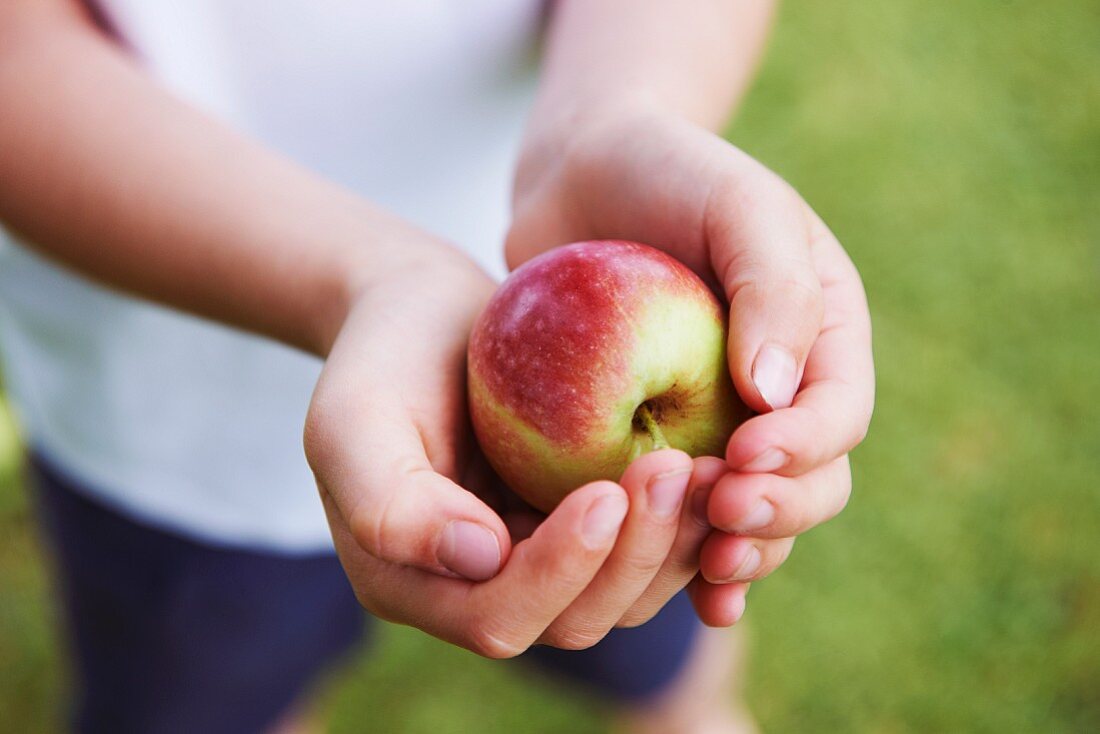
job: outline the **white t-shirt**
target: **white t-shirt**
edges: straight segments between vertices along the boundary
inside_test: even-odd
[[[519,132],[533,85],[533,50],[541,3],[537,0],[441,0],[345,2],[225,0],[100,0],[98,10],[151,73],[175,93],[284,154],[459,245],[496,276],[503,273],[501,246],[507,221],[508,192]],[[0,230],[0,342],[6,385],[27,440],[101,499],[126,514],[212,542],[300,553],[332,547],[301,441],[302,422],[320,366],[317,360],[274,343],[111,292],[49,264]]]

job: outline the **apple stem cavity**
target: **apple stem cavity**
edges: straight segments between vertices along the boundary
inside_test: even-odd
[[[636,410],[636,415],[651,438],[653,443],[653,450],[657,450],[670,448],[671,447],[653,416],[648,404],[644,403]]]

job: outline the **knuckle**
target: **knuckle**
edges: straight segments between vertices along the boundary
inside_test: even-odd
[[[825,305],[821,284],[807,263],[795,257],[777,260],[753,253],[746,253],[738,264],[729,268],[738,272],[737,278],[727,277],[724,282],[732,282],[736,290],[735,301],[759,308],[767,308],[769,304],[781,304],[784,318],[789,319],[797,318],[799,323],[809,321],[819,325],[824,321]]]
[[[382,617],[382,611],[367,592],[358,584],[352,583],[352,589],[353,593],[358,603],[364,610],[377,617]]]
[[[847,455],[839,458],[834,464],[835,472],[831,480],[832,485],[828,494],[829,499],[824,518],[826,520],[833,518],[845,509],[850,499],[852,490],[852,476]]]
[[[793,311],[815,315],[820,318],[824,312],[824,299],[821,285],[819,281],[809,273],[803,277],[786,276],[769,287],[782,293],[784,301],[789,304]]]
[[[758,581],[770,575],[786,562],[790,555],[793,545],[793,539],[788,540],[778,541],[773,543],[769,543],[767,548],[763,551],[764,560],[759,569],[746,581]]]
[[[849,471],[845,471],[842,476],[837,499],[831,511],[830,518],[834,517],[844,510],[850,501],[852,489],[852,479]]]
[[[800,461],[800,465],[807,471],[824,467],[850,449],[849,443],[854,446],[853,439],[848,433],[847,427],[836,428],[837,418],[824,407],[809,401],[798,408],[802,413],[803,423],[799,427],[793,453]]]
[[[369,499],[362,497],[352,511],[348,523],[353,537],[365,551],[376,558],[397,563],[427,563],[431,552],[426,540],[422,538],[416,521],[411,514],[414,508],[410,498],[414,497],[414,483],[406,479],[389,491],[370,494]]]
[[[836,380],[835,402],[849,406],[842,414],[844,427],[840,434],[838,453],[848,453],[862,443],[868,435],[870,420],[873,407],[857,385],[846,380]],[[827,416],[823,410],[815,410],[816,417],[823,430],[831,424],[835,424],[836,418]]]
[[[607,630],[601,630],[578,628],[568,625],[555,625],[548,630],[545,639],[546,643],[559,649],[575,651],[589,649],[601,641],[606,634]]]
[[[303,445],[308,464],[315,474],[319,472],[321,468],[331,462],[335,446],[329,429],[330,421],[328,417],[328,409],[320,402],[315,400],[311,404],[305,420],[303,432]]]
[[[661,580],[676,579],[682,579],[685,583],[698,571],[700,555],[705,538],[686,551],[671,554],[662,568],[658,573]]]
[[[776,503],[776,516],[777,520],[772,527],[772,531],[767,537],[771,538],[792,537],[807,532],[825,521],[819,501],[812,497],[800,502],[792,501],[782,501]]]
[[[349,528],[353,538],[365,551],[376,558],[387,559],[384,538],[385,518],[392,500],[392,494],[383,499],[380,507],[374,506],[367,507],[367,503],[360,503],[353,511],[348,521]]]
[[[354,588],[354,593],[358,602],[363,609],[374,617],[388,623],[401,623],[401,615],[385,604],[365,591],[358,588]]]
[[[649,608],[640,608],[636,606],[627,612],[619,621],[616,625],[617,628],[636,628],[650,621],[655,615],[657,610]]]
[[[870,408],[862,413],[867,416],[867,419],[860,419],[853,429],[851,436],[851,447],[854,448],[862,443],[867,437],[869,429],[870,419]]]
[[[489,621],[482,621],[475,624],[469,632],[467,642],[465,646],[473,652],[483,657],[500,660],[513,658],[525,652],[529,645],[517,642],[506,632],[498,627],[496,623]]]
[[[797,192],[779,176],[746,155],[740,162],[749,164],[739,167],[737,175],[722,176],[714,180],[708,205],[713,212],[712,221],[721,222],[739,218],[759,212],[798,212],[800,217],[803,205]],[[736,218],[730,217],[728,213],[740,215]]]
[[[635,582],[647,581],[653,578],[661,569],[666,561],[665,557],[649,556],[639,556],[632,560],[627,569],[624,570],[623,577]]]
[[[793,550],[796,540],[795,538],[790,538],[787,542],[783,544],[777,560],[773,568],[777,568],[786,562],[789,558]]]
[[[402,623],[406,615],[402,613],[401,605],[381,590],[377,584],[373,583],[369,575],[352,569],[347,571],[350,586],[357,602],[364,610],[373,616],[386,622],[397,623]]]

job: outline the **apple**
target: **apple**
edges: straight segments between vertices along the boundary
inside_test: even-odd
[[[695,455],[722,455],[731,432],[750,412],[737,398],[726,363],[727,323],[724,308],[708,287],[688,267],[653,247],[626,241],[587,241],[559,247],[525,263],[504,281],[474,325],[468,346],[468,389],[470,414],[477,439],[489,463],[509,487],[536,508],[549,513],[568,492],[598,478],[618,480],[631,461],[649,450],[670,447]]]

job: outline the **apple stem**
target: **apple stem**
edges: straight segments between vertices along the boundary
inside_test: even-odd
[[[670,448],[669,444],[647,405],[643,403],[636,412],[646,430],[649,434],[652,440],[654,450]]]

